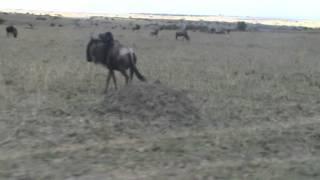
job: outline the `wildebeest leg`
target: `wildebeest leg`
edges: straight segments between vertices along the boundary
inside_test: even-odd
[[[133,69],[130,68],[130,81],[132,81],[134,73]]]
[[[137,58],[135,54],[135,53],[130,54],[133,56],[129,56],[129,59],[132,59],[130,60],[132,64],[136,64],[137,60]],[[130,81],[134,80],[133,79],[134,72],[133,68],[129,68],[130,74]]]
[[[111,76],[112,76],[115,88],[116,90],[117,88],[117,84],[115,75],[113,70],[109,71],[111,72]]]
[[[126,82],[126,84],[128,84],[129,78],[128,74],[127,74],[126,70],[120,70],[120,71],[125,78]]]
[[[109,69],[109,71],[106,82],[105,92],[107,92],[108,89],[111,76],[111,72]]]

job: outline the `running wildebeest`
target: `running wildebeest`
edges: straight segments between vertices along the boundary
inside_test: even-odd
[[[7,36],[8,38],[11,33],[15,39],[16,37],[17,39],[18,32],[16,28],[13,26],[11,25],[6,28]]]
[[[87,61],[96,63],[101,64],[107,68],[108,68],[109,72],[106,82],[106,86],[105,91],[107,91],[109,86],[110,78],[112,78],[114,83],[115,89],[117,89],[117,85],[116,78],[114,72],[116,70],[120,72],[125,78],[126,84],[133,79],[133,74],[135,74],[140,81],[147,81],[144,77],[138,70],[136,66],[137,60],[136,55],[132,48],[124,47],[118,40],[114,40],[113,36],[111,32],[105,32],[107,33],[100,34],[98,39],[91,38],[87,46]],[[127,69],[131,70],[130,71],[130,79],[127,73]]]
[[[190,39],[190,38],[186,30],[182,31],[180,31],[176,32],[176,36],[175,36],[177,41],[178,37],[182,37],[182,38],[187,40],[188,42]]]

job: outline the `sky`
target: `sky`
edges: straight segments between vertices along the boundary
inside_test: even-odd
[[[108,13],[154,13],[200,15],[219,15],[232,16],[273,18],[294,19],[303,19],[320,20],[320,0],[0,0],[0,9],[18,9],[35,10],[54,11],[75,12]]]

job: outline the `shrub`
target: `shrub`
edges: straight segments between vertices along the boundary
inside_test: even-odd
[[[245,22],[241,21],[242,22],[238,22],[237,25],[237,29],[240,31],[246,31],[247,27],[247,24]]]

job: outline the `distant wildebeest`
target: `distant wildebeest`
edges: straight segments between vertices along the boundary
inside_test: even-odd
[[[175,36],[177,41],[178,37],[182,37],[182,38],[187,40],[188,42],[190,39],[190,38],[186,30],[182,31],[180,31],[176,32],[176,36]]]
[[[26,28],[30,29],[33,29],[34,27],[32,23],[28,23],[27,25],[29,26]]]
[[[215,34],[229,34],[230,33],[230,29],[216,29]]]
[[[107,76],[105,91],[107,91],[109,86],[110,78],[112,78],[114,83],[115,88],[117,89],[117,85],[116,78],[114,72],[115,70],[120,72],[125,78],[126,84],[133,79],[133,74],[135,74],[140,81],[147,81],[144,77],[138,70],[136,66],[137,58],[135,53],[132,48],[129,48],[120,44],[120,42],[116,40],[115,41],[111,32],[105,32],[107,33],[100,34],[98,39],[91,38],[91,39],[87,45],[87,61],[96,63],[105,66],[109,71],[108,78]],[[130,78],[127,73],[127,69],[131,70],[130,71]]]
[[[140,25],[136,24],[132,29],[133,31],[140,30],[141,26],[140,28]]]
[[[99,25],[98,21],[90,21],[90,25],[95,26],[99,26]]]
[[[16,28],[13,26],[11,25],[6,28],[7,36],[8,38],[11,33],[13,36],[13,37],[17,38],[18,32]]]
[[[209,28],[208,29],[208,33],[215,33],[216,32],[216,28],[211,28],[213,27]]]
[[[215,34],[226,34],[226,31],[216,31]]]
[[[150,36],[153,36],[158,37],[159,31],[159,29],[154,29],[154,30],[150,32]]]

